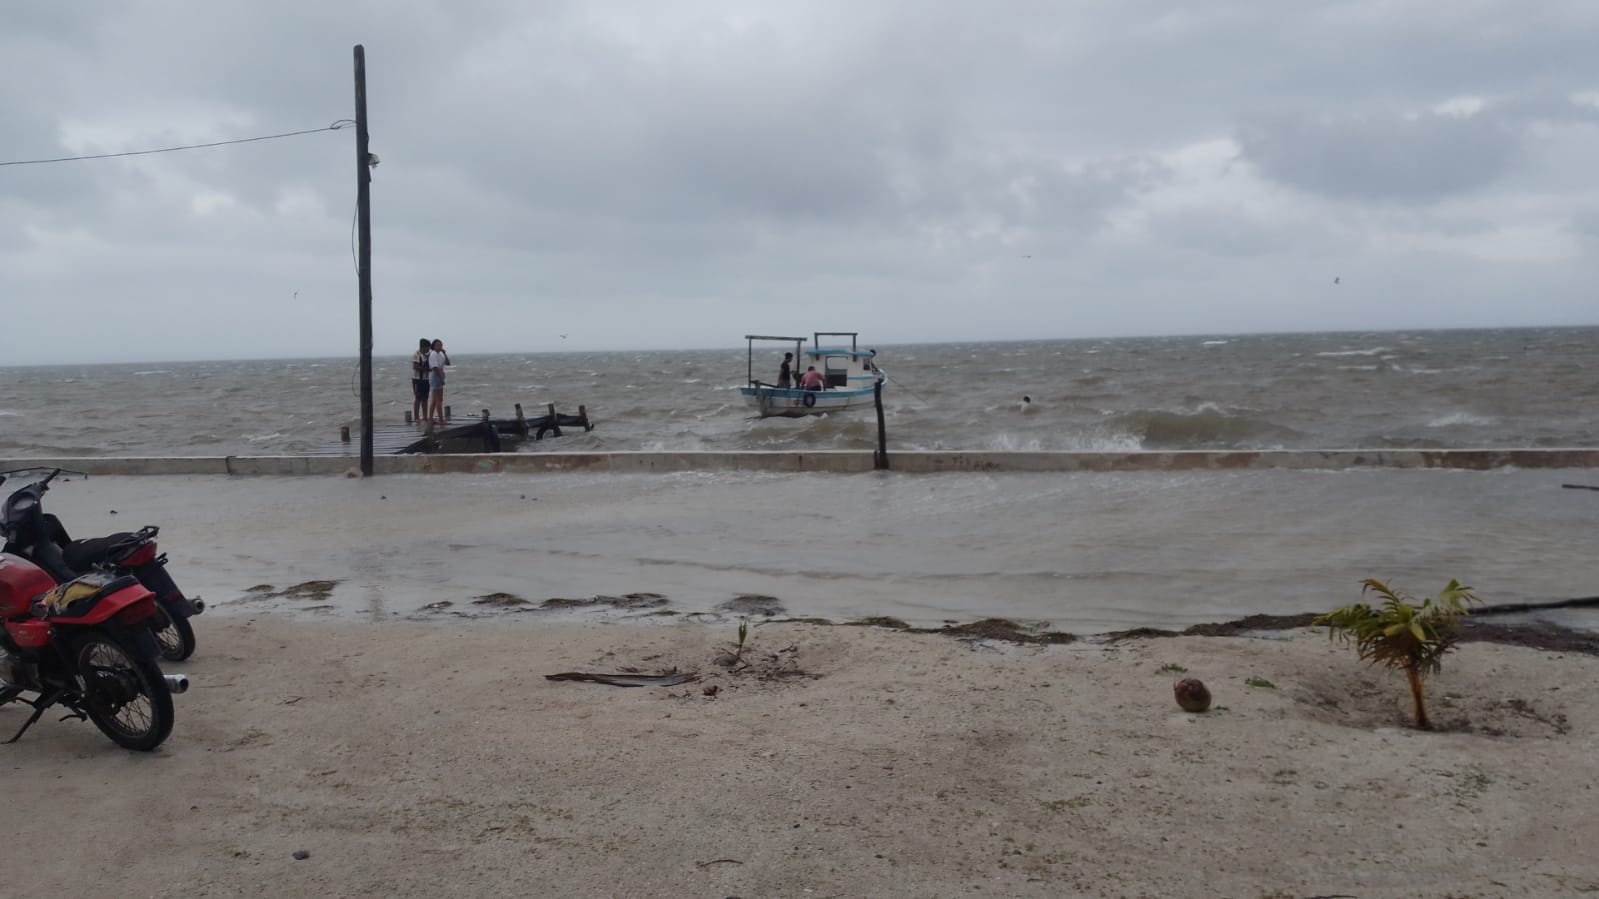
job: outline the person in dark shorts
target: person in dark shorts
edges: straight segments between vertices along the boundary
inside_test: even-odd
[[[428,357],[431,348],[430,341],[426,338],[420,338],[418,349],[411,358],[411,369],[413,392],[413,421],[421,425],[428,409],[429,385]]]
[[[791,362],[793,358],[793,352],[786,352],[780,367],[776,386],[780,388],[788,388],[792,386],[791,373]]]

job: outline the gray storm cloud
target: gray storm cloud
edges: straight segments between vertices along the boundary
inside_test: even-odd
[[[383,158],[372,190],[379,351],[403,352],[415,333],[447,333],[456,352],[732,344],[750,330],[861,329],[877,343],[1151,333],[1592,322],[1599,114],[1599,7],[1582,1],[1479,5],[1446,20],[1422,4],[1316,3],[867,4],[607,3],[288,2],[254,6],[135,1],[16,5],[0,35],[10,77],[0,80],[0,161],[134,149],[318,127],[351,114],[350,45],[364,43],[369,62],[373,147]],[[12,362],[354,354],[353,151],[346,131],[187,153],[0,170],[0,288],[9,309],[69,309],[85,323],[69,347],[21,347]],[[1333,270],[1346,276],[1334,303],[1325,294]]]

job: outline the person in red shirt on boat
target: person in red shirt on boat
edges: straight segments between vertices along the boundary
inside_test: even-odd
[[[824,380],[822,375],[816,371],[815,366],[809,366],[800,379],[800,388],[803,390],[822,390],[824,387]]]

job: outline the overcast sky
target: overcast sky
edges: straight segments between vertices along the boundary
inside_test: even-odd
[[[858,329],[872,345],[938,340],[1599,323],[1599,4],[1591,0],[1292,0],[945,2],[934,0],[589,0],[486,3],[469,0],[13,2],[0,9],[0,161],[130,150],[319,127],[353,115],[351,45],[366,45],[372,142],[376,353],[407,353],[421,335],[444,337],[453,352],[736,346],[745,334]],[[8,364],[356,354],[353,129],[274,141],[137,158],[0,168],[0,281]]]

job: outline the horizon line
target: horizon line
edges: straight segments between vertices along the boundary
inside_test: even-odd
[[[1276,330],[1233,332],[1216,331],[1065,337],[1050,337],[880,342],[875,346],[888,348],[952,346],[972,344],[1011,344],[1216,338],[1281,337],[1350,334],[1372,335],[1418,333],[1490,331],[1579,330],[1599,328],[1599,322],[1589,324],[1413,327],[1376,329]],[[184,364],[284,361],[359,361],[359,353],[349,355],[265,356],[152,359],[119,359],[99,361],[57,362],[16,365],[0,365],[0,370],[91,366]],[[718,352],[744,349],[736,344],[718,346],[635,347],[545,350],[521,349],[498,349],[467,352],[473,356],[526,355],[572,355],[596,353]],[[373,354],[374,359],[406,358],[407,350],[396,353]]]

